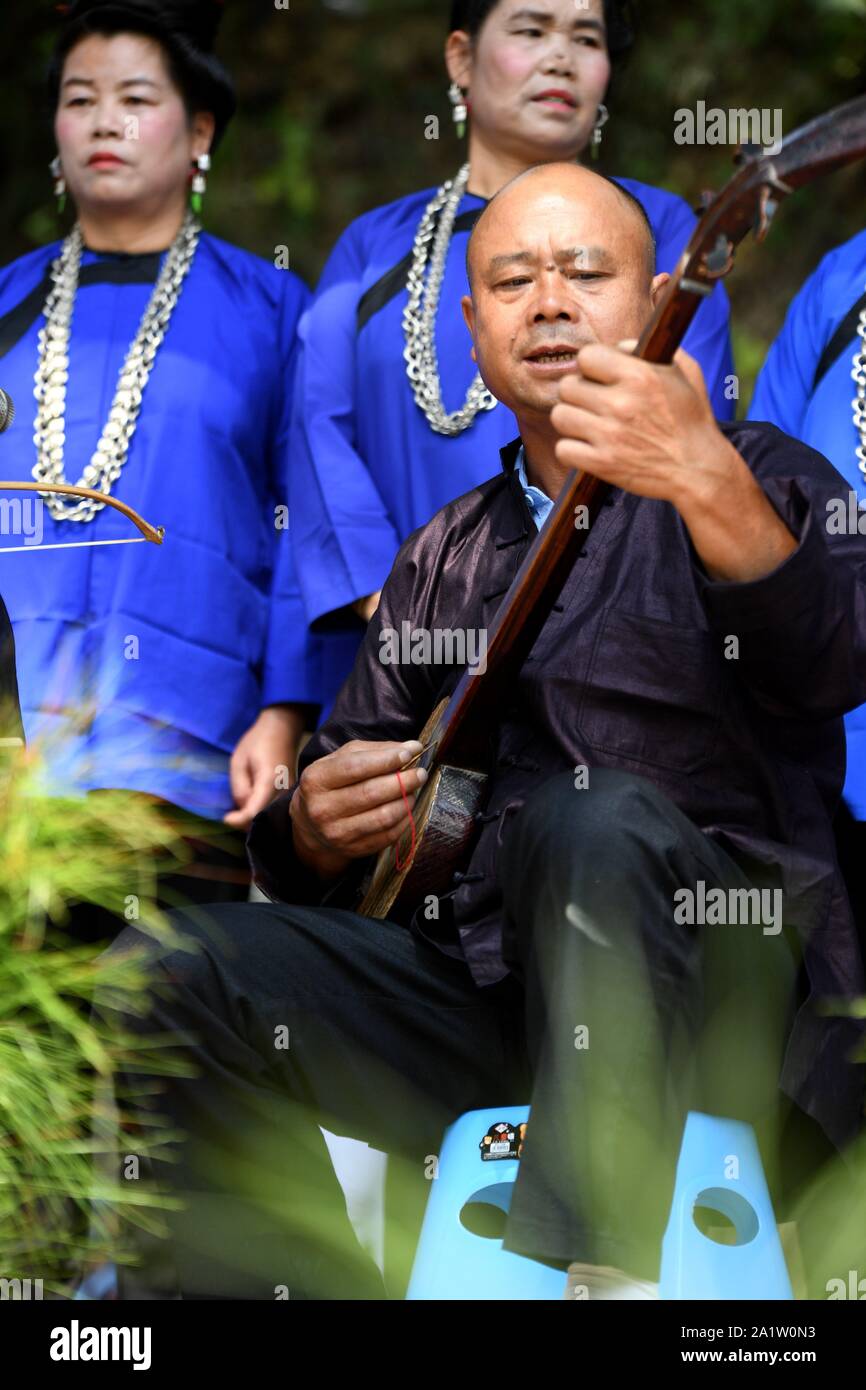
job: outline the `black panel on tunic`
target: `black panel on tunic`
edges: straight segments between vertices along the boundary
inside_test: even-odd
[[[853,343],[856,336],[861,313],[866,307],[866,294],[864,294],[850,310],[838,327],[824,350],[816,368],[812,385],[813,394],[823,378],[849,345]]]
[[[359,333],[366,323],[406,286],[407,278],[413,259],[413,253],[411,252],[367,290],[358,302],[356,328]],[[467,210],[455,219],[453,233],[472,231],[485,208]]]
[[[160,252],[141,255],[112,254],[104,260],[81,267],[79,287],[101,283],[124,284],[140,283],[153,284],[159,272]],[[24,300],[0,318],[0,358],[6,355],[21,339],[41,314],[52,283],[50,274],[46,273],[44,277]]]

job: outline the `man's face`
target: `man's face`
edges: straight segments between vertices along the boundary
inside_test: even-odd
[[[480,371],[491,392],[518,415],[548,413],[557,400],[560,378],[576,369],[576,354],[585,344],[597,342],[612,345],[641,334],[667,276],[653,277],[648,263],[646,235],[638,214],[608,184],[581,171],[568,171],[557,179],[543,176],[522,181],[495,203],[478,229],[472,249],[473,294],[462,302]]]

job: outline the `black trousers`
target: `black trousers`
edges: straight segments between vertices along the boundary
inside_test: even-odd
[[[770,934],[760,925],[693,926],[675,921],[675,893],[702,881],[709,887],[749,888],[739,868],[648,781],[616,772],[595,769],[589,789],[576,790],[569,775],[543,783],[509,823],[501,857],[505,951],[513,973],[495,987],[477,988],[464,963],[445,956],[398,925],[340,910],[267,904],[189,908],[176,919],[196,950],[165,955],[154,965],[154,1004],[146,1019],[123,1020],[140,1034],[179,1037],[196,1074],[153,1080],[156,1095],[135,1102],[140,1120],[153,1108],[185,1135],[153,1169],[153,1177],[185,1206],[167,1216],[167,1236],[139,1236],[140,1267],[123,1275],[124,1297],[323,1298],[383,1297],[382,1279],[354,1236],[318,1125],[387,1150],[396,1175],[424,1189],[446,1125],[467,1109],[531,1102],[532,1112],[505,1236],[506,1247],[564,1267],[572,1259],[617,1266],[639,1276],[656,1279],[685,1116],[690,1107],[748,1120],[757,1127],[773,1192],[783,1191],[782,1128],[790,1109],[778,1090],[779,1069],[796,996],[797,960],[784,932]],[[143,944],[131,929],[111,949]],[[135,1151],[135,1130],[126,1139],[125,1159]]]

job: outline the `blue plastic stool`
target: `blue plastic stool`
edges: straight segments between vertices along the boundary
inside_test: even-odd
[[[692,1112],[688,1116],[679,1158],[672,1209],[662,1249],[661,1296],[668,1299],[789,1299],[793,1297],[754,1134],[749,1125]],[[562,1300],[567,1280],[564,1273],[504,1249],[500,1238],[476,1233],[493,1207],[508,1212],[519,1167],[518,1151],[530,1110],[526,1105],[467,1112],[446,1131],[428,1203],[407,1296],[411,1300]],[[702,1234],[692,1219],[696,1204],[722,1212],[735,1226],[737,1244],[721,1245]]]
[[[792,1300],[793,1295],[754,1131],[748,1124],[691,1111],[687,1119],[678,1165],[672,1209],[662,1248],[660,1291],[663,1299],[730,1300]],[[721,1213],[734,1225],[735,1243],[721,1245],[701,1233],[692,1217],[696,1205]]]
[[[539,1300],[562,1299],[566,1282],[565,1273],[503,1249],[501,1239],[475,1234],[463,1223],[484,1215],[486,1203],[488,1218],[492,1208],[508,1212],[520,1163],[516,1154],[529,1113],[529,1106],[503,1107],[466,1112],[446,1132],[439,1157],[437,1177],[433,1180],[407,1296],[408,1300]],[[497,1124],[506,1127],[494,1133]]]

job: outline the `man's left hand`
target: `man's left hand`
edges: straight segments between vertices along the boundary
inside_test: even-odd
[[[304,718],[301,712],[288,705],[267,707],[237,743],[230,762],[230,779],[232,792],[237,808],[223,817],[225,823],[238,829],[247,829],[256,815],[278,795],[277,774],[281,768],[288,768],[288,782],[293,781],[299,741],[304,728]]]

